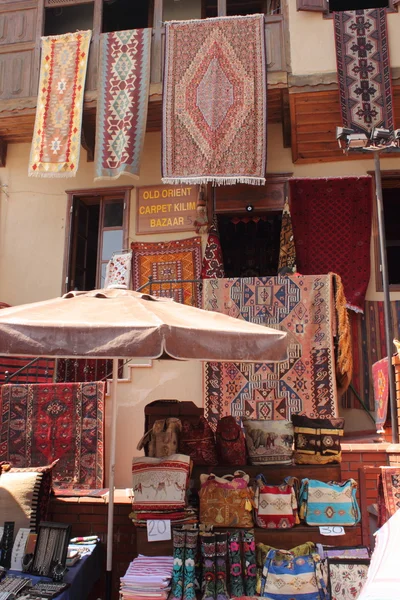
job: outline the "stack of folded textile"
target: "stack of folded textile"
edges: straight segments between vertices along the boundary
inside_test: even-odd
[[[191,468],[191,461],[189,455],[175,454],[165,458],[138,457],[133,459],[132,467],[133,481],[133,511],[130,516],[134,524],[138,526],[146,526],[146,520],[170,520],[175,525],[197,523],[197,514],[194,508],[187,506],[187,491]]]
[[[140,554],[129,566],[125,576],[120,579],[120,600],[150,600],[154,598],[156,600],[167,600],[169,594],[174,560],[172,556],[165,556],[147,557]]]

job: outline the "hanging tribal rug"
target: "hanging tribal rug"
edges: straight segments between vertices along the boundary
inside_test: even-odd
[[[2,385],[1,410],[0,461],[9,461],[16,467],[44,466],[51,463],[56,459],[60,459],[53,471],[53,482],[56,487],[69,488],[102,488],[104,484],[104,405],[105,383],[79,383],[77,384],[44,384]]]
[[[222,185],[239,183],[264,184],[266,167],[267,97],[264,15],[247,15],[249,16],[216,18],[166,23],[166,55],[164,76],[163,101],[162,177],[164,183],[181,184],[213,183]]]
[[[55,360],[51,359],[32,357],[20,357],[0,356],[0,384],[3,384],[9,376],[14,374],[16,378],[13,378],[12,383],[52,383],[53,381],[55,366]]]
[[[29,175],[40,177],[75,177],[78,168],[80,153],[83,103],[91,31],[81,31],[79,32],[42,38],[41,66],[35,124],[33,134],[29,167]]]
[[[99,82],[96,126],[95,179],[114,179],[124,174],[139,177],[141,158],[146,128],[150,74],[151,29],[140,29],[107,33],[100,36],[100,59]]]
[[[364,300],[370,277],[370,241],[372,217],[372,190],[370,177],[346,178],[296,179],[290,180],[290,205],[298,271],[303,274],[327,273],[333,272],[341,276],[348,307],[358,312],[362,312],[364,308]]]
[[[378,488],[379,526],[381,526],[400,509],[400,469],[398,466],[392,467],[381,466],[380,471]]]
[[[376,415],[375,416],[377,431],[382,432],[386,421],[389,395],[389,366],[388,357],[385,357],[372,365],[372,374]]]
[[[214,219],[209,228],[206,246],[202,266],[201,279],[205,279],[224,278],[225,276],[224,270],[222,250],[219,236],[217,220]]]
[[[201,237],[195,237],[177,241],[153,243],[134,242],[130,245],[133,251],[132,264],[133,289],[136,290],[149,282],[150,276],[153,280],[161,282],[165,280],[165,284],[159,283],[143,288],[143,293],[151,293],[157,296],[171,297],[178,302],[199,307],[201,306],[201,295],[198,283],[193,282],[190,280],[199,280],[201,276]],[[169,283],[173,280],[186,281],[181,283]]]
[[[373,383],[373,364],[388,356],[386,346],[383,301],[366,301],[364,315],[351,313],[350,318],[353,361],[353,367],[352,386],[370,410],[375,410]],[[400,301],[392,301],[391,306],[394,337],[398,337],[400,333]],[[350,387],[342,398],[342,403],[345,408],[361,408],[360,403]],[[394,347],[389,350],[394,352]]]
[[[289,203],[285,202],[282,214],[282,220],[280,236],[280,246],[278,268],[278,273],[284,274],[287,273],[292,273],[296,272],[296,254],[293,231]]]
[[[291,334],[287,361],[272,363],[205,363],[205,413],[214,428],[221,417],[228,415],[267,420],[288,419],[295,413],[321,418],[337,416],[337,406],[333,338],[334,305],[333,300],[333,276],[301,276],[293,275],[264,278],[252,278],[205,280],[203,294],[205,308],[248,321],[285,330]]]
[[[381,127],[393,129],[394,122],[393,118],[392,95],[390,71],[386,14],[386,10],[382,9],[360,10],[334,13],[338,78],[343,125],[362,133],[369,133],[373,127]]]

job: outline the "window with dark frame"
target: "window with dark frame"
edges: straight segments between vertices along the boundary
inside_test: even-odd
[[[65,282],[65,291],[74,290],[89,290],[104,287],[106,271],[106,267],[113,254],[126,248],[128,242],[129,198],[130,188],[124,189],[120,191],[111,190],[102,194],[94,193],[70,194],[70,225],[67,237],[68,245],[66,249]]]
[[[116,31],[147,28],[151,25],[151,8],[152,4],[151,0],[134,0],[134,10],[132,6],[133,0],[103,0],[103,9],[102,32],[105,33]]]
[[[386,252],[388,267],[388,274],[390,289],[393,291],[400,291],[400,272],[399,268],[400,254],[400,171],[381,171],[384,214],[385,235],[386,239]],[[381,257],[379,240],[378,221],[376,210],[376,204],[374,199],[373,204],[373,213],[372,230],[374,250],[374,264],[375,270],[376,292],[383,292],[383,286],[381,270]],[[369,172],[370,175],[374,176],[374,172]]]
[[[72,5],[48,7],[45,8],[44,31],[45,36],[65,34],[66,33],[72,33],[78,30],[93,30],[94,2],[87,3]]]

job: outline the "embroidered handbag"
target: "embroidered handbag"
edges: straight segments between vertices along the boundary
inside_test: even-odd
[[[344,432],[344,418],[320,419],[313,419],[306,416],[292,415],[292,422],[294,426],[294,444],[295,446],[294,457],[296,464],[325,464],[335,462],[341,462],[341,447],[340,440]]]
[[[246,443],[249,457],[251,464],[261,465],[268,464],[291,464],[293,453],[293,426],[291,422],[284,420],[272,421],[244,419],[243,423],[245,430]]]
[[[308,525],[317,526],[328,526],[332,525],[343,526],[352,526],[359,522],[361,517],[359,508],[356,497],[357,483],[353,478],[341,483],[331,482],[327,483],[315,480],[303,479],[301,485],[299,496],[300,516]]]
[[[328,600],[328,594],[322,572],[320,557],[314,553],[300,556],[296,556],[289,551],[279,550],[279,557],[277,557],[278,550],[270,550],[267,556],[263,567],[261,583],[260,596],[268,598],[270,600]]]
[[[185,454],[190,456],[194,465],[209,465],[214,466],[218,464],[214,435],[212,430],[207,420],[202,415],[196,424],[186,419],[182,421],[182,428],[179,447],[181,453]]]
[[[356,600],[358,597],[367,579],[370,559],[353,559],[327,558],[328,586],[330,594],[330,600]]]
[[[169,418],[165,419],[160,419],[155,421],[152,428],[142,437],[137,446],[137,450],[142,450],[144,447],[146,456],[156,458],[160,458],[172,455],[178,453],[179,441],[179,436],[182,426],[180,419],[176,418]]]
[[[180,509],[184,507],[186,503],[186,492],[190,475],[191,465],[191,461],[189,456],[179,454],[175,454],[165,458],[138,457],[133,459],[132,466],[132,475],[133,479],[132,484],[134,494],[133,507],[134,510],[169,510]]]
[[[252,512],[254,505],[254,493],[252,489],[248,487],[249,479],[249,475],[241,471],[237,471],[232,475],[226,475],[222,477],[218,477],[215,475],[201,474],[200,479],[201,487],[199,492],[200,506],[200,523],[209,526],[226,527],[249,528],[254,527]]]
[[[216,433],[216,447],[219,464],[234,466],[241,466],[246,465],[246,445],[243,430],[234,417],[230,416],[227,416],[222,418],[218,421]]]
[[[298,482],[295,478],[286,478],[282,484],[278,485],[268,485],[263,475],[261,474],[256,477],[255,500],[255,522],[257,526],[264,528],[290,528],[299,523],[297,512],[297,503],[295,487]]]

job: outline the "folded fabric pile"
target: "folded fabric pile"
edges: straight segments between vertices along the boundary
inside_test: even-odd
[[[130,513],[130,517],[135,526],[142,527],[146,527],[147,523],[147,520],[168,520],[172,521],[174,525],[191,524],[196,524],[198,521],[197,511],[189,506],[179,510],[173,511],[171,512],[166,510],[158,511],[148,511],[134,510]]]
[[[166,600],[169,594],[174,560],[172,556],[162,556],[148,557],[140,555],[131,562],[124,577],[120,578],[120,600],[139,600],[143,599],[147,600],[151,599]]]
[[[174,525],[197,523],[197,515],[195,510],[187,505],[187,492],[191,468],[191,457],[181,454],[174,454],[164,458],[138,457],[133,459],[132,468],[134,497],[133,502],[133,511],[130,516],[134,524],[138,526],[146,526],[146,520],[167,520],[172,521]]]

